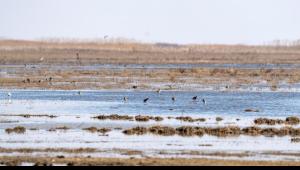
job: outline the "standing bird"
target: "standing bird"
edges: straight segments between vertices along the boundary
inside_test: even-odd
[[[176,98],[174,97],[172,97],[172,101],[175,102],[176,100]]]
[[[124,97],[123,100],[125,102],[129,101],[128,100],[128,97]]]
[[[202,99],[203,104],[206,105],[206,100],[204,99]]]
[[[159,94],[161,93],[161,89],[157,89],[159,90],[155,91]]]
[[[8,97],[11,97],[12,95],[9,91],[7,94]]]
[[[78,95],[81,95],[81,93],[82,92],[78,91]]]
[[[144,103],[148,103],[146,102],[150,99],[148,98],[146,98],[145,100],[144,98]]]
[[[195,102],[197,100],[198,96],[195,96],[192,98]]]

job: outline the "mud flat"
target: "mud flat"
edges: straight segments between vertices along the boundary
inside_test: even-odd
[[[300,103],[300,50],[299,46],[287,47],[256,46],[190,45],[176,45],[129,43],[71,42],[1,41],[0,46],[0,165],[3,165],[165,165],[299,165],[300,159],[299,139],[300,133],[299,117]]]
[[[175,159],[177,158],[167,159],[148,158],[146,159],[128,159],[106,158],[46,158],[24,157],[0,157],[1,160],[0,165],[13,166],[23,165],[26,166],[30,165],[39,166],[154,166],[152,165],[161,166],[209,166],[213,165],[218,166],[299,166],[300,162],[282,161],[242,161],[224,160],[202,159]]]
[[[153,44],[123,43],[104,43],[54,42],[0,41],[0,86],[5,88],[26,89],[45,89],[68,90],[80,89],[109,90],[123,89],[130,90],[134,89],[143,90],[187,90],[191,91],[208,90],[213,90],[234,91],[238,90],[255,91],[299,91],[300,75],[300,47],[244,46],[217,46],[210,45],[165,47]]]

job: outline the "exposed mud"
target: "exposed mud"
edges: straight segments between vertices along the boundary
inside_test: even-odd
[[[284,127],[279,129],[273,128],[246,127],[242,129],[239,127],[232,126],[224,127],[208,128],[210,127],[191,127],[187,126],[175,128],[162,126],[155,126],[150,128],[140,127],[134,128],[123,131],[124,134],[129,135],[143,135],[148,133],[156,135],[165,136],[169,136],[178,135],[187,137],[190,136],[200,136],[207,135],[221,137],[237,137],[241,135],[254,136],[264,136],[268,137],[279,136],[300,136],[300,128],[298,129],[293,128],[289,127]]]
[[[114,114],[112,115],[107,115],[109,116],[104,115],[100,115],[92,118],[95,118],[93,119],[104,120],[126,120],[133,121],[134,119],[134,117],[125,115],[126,116],[116,115],[118,114]]]
[[[38,115],[24,114],[19,114],[17,115],[11,114],[9,115],[2,115],[0,116],[9,117],[21,117],[25,118],[38,117],[55,118],[59,117],[58,116],[52,115]]]
[[[254,123],[257,125],[280,125],[284,124],[289,125],[298,125],[300,123],[300,119],[297,117],[287,117],[286,120],[276,119],[260,118],[254,120]]]
[[[14,128],[9,128],[4,131],[9,134],[13,133],[20,134],[24,134],[26,132],[26,128],[24,127],[19,126]]]
[[[88,131],[92,133],[97,133],[98,132],[104,134],[105,134],[111,131],[111,129],[105,128],[99,128],[99,129],[95,127],[89,127],[91,128],[86,128],[82,130]]]
[[[43,158],[31,157],[1,157],[0,164],[7,166],[18,166],[23,164],[21,163],[32,163],[32,165],[41,166],[63,165],[70,166],[155,166],[200,166],[209,166],[213,165],[222,166],[278,166],[299,166],[300,164],[299,162],[291,161],[252,161],[230,160],[204,159],[195,159],[173,158],[145,158],[139,159],[133,158],[129,159],[111,158],[57,158],[47,157]]]
[[[204,122],[207,120],[204,118],[193,119],[192,117],[187,117],[189,116],[185,117],[177,117],[174,119],[186,122]]]
[[[138,122],[147,122],[151,120],[159,122],[164,120],[164,118],[159,116],[154,117],[152,116],[146,116],[140,115],[136,116],[120,115],[114,114],[112,115],[107,115],[109,116],[104,115],[100,115],[92,118],[95,118],[93,119],[104,120],[119,120],[134,121],[134,120]]]
[[[145,116],[139,115],[135,117],[135,120],[139,122],[147,122],[151,120],[157,121],[157,122],[165,120],[163,118],[158,116],[157,117],[149,116]]]

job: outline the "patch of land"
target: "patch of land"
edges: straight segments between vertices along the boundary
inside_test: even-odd
[[[0,164],[9,166],[13,166],[22,165],[22,163],[32,163],[33,165],[48,166],[52,166],[57,164],[62,165],[60,164],[71,166],[131,166],[189,166],[213,166],[211,165],[220,166],[250,166],[248,165],[255,166],[299,166],[300,162],[282,161],[249,161],[227,160],[200,159],[180,159],[176,158],[164,159],[153,158],[139,159],[134,158],[130,159],[112,158],[67,158],[63,157],[57,158],[47,158],[25,157],[0,157]]]
[[[300,48],[296,46],[292,47],[250,46],[203,45],[185,46],[165,46],[154,44],[124,43],[104,43],[54,42],[0,41],[0,75],[0,86],[8,88],[29,89],[62,89],[66,90],[77,89],[128,89],[153,90],[159,88],[163,90],[188,90],[207,87],[214,87],[223,88],[226,90],[235,90],[244,85],[250,86],[263,85],[275,91],[282,83],[291,84],[296,84],[300,82],[300,67],[286,68],[266,68],[260,67],[251,69],[247,68],[206,68],[202,67],[184,68],[156,68],[150,69],[142,68],[126,68],[126,64],[140,64],[144,65],[151,64],[296,64],[300,64]],[[122,69],[102,68],[93,67],[99,64],[119,64]]]

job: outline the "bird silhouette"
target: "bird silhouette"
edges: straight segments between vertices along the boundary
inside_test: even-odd
[[[123,100],[125,102],[129,101],[128,100],[128,97],[124,97]]]
[[[172,97],[172,101],[176,101],[176,98],[174,97]]]
[[[206,100],[204,99],[202,99],[203,104],[206,105]]]
[[[194,96],[192,99],[195,101],[196,99],[197,101],[198,96]]]
[[[148,103],[146,102],[150,99],[148,98],[146,98],[145,100],[144,98],[144,103]]]

